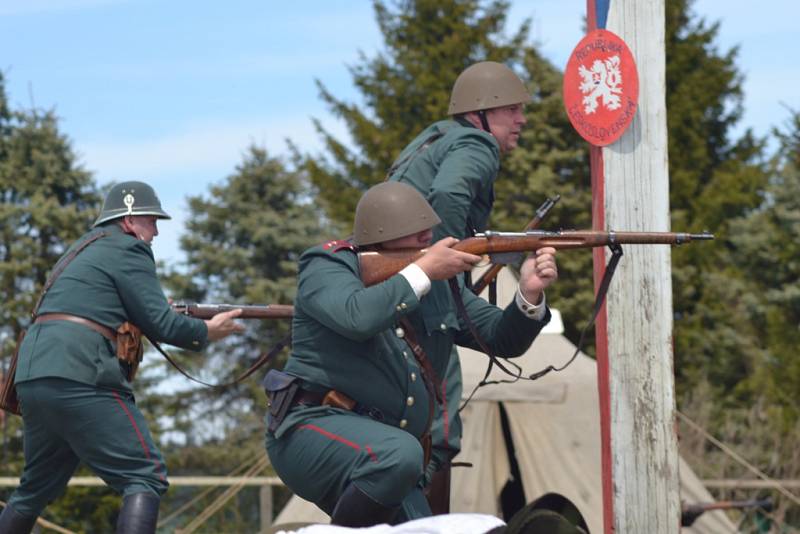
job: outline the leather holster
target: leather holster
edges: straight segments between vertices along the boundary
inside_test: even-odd
[[[128,370],[127,377],[128,381],[133,381],[143,356],[143,347],[141,330],[135,325],[129,322],[125,322],[116,330],[116,355],[119,360],[126,365]]]

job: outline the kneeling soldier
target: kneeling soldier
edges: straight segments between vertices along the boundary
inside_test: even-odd
[[[458,240],[446,237],[431,246],[432,228],[441,221],[421,194],[407,184],[388,182],[370,188],[357,205],[353,242],[335,241],[306,250],[300,260],[293,326],[293,351],[283,372],[271,371],[264,382],[271,400],[265,446],[277,473],[290,489],[331,515],[333,524],[352,527],[401,522],[431,515],[423,490],[438,377],[443,377],[453,343],[480,350],[468,327],[460,321],[445,321],[441,312],[442,291],[448,291],[446,280],[472,268],[481,258],[451,248]],[[467,313],[490,349],[501,357],[520,356],[550,319],[542,291],[558,277],[553,249],[547,248],[530,257],[523,265],[517,299],[504,310],[485,302],[458,284]],[[426,255],[382,283],[366,288],[361,279],[356,251],[428,248]]]
[[[173,312],[158,281],[150,242],[158,234],[157,219],[169,219],[151,186],[141,182],[124,182],[110,189],[94,228],[75,242],[55,266],[34,311],[35,319],[20,347],[16,375],[16,385],[24,421],[25,465],[20,483],[0,517],[0,533],[29,533],[42,509],[62,492],[81,461],[124,498],[117,522],[117,533],[154,533],[160,498],[168,487],[166,466],[134,401],[131,382],[141,357],[141,332],[153,339],[191,350],[201,350],[207,343],[243,329],[233,320],[241,310],[218,315],[207,322]]]

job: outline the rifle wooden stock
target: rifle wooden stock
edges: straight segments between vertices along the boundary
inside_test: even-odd
[[[697,240],[712,240],[714,235],[706,233],[699,234],[660,232],[618,232],[584,231],[577,230],[552,232],[547,231],[511,232],[494,232],[490,231],[460,241],[452,247],[457,250],[477,255],[513,252],[530,252],[547,246],[559,250],[633,244],[639,245],[650,244],[677,245]],[[367,287],[384,281],[424,255],[428,249],[400,249],[396,250],[368,251],[359,253],[359,262],[362,281]]]
[[[243,305],[221,304],[205,304],[185,302],[180,302],[172,303],[172,308],[178,313],[201,319],[209,319],[218,314],[237,309],[242,309],[242,314],[237,318],[242,319],[289,319],[293,317],[293,306],[276,304],[266,305]]]
[[[504,266],[502,263],[493,263],[472,285],[471,290],[477,295],[481,293],[485,287],[491,283],[497,276]],[[528,231],[535,230],[550,211],[560,199],[561,195],[556,195],[552,198],[548,197],[542,205],[536,210],[534,218],[529,222],[524,231]]]

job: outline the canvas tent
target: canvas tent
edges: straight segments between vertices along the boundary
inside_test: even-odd
[[[454,468],[452,478],[451,511],[488,513],[503,518],[503,501],[518,501],[523,505],[548,492],[557,492],[572,500],[584,516],[592,533],[603,532],[601,475],[599,403],[595,361],[580,353],[575,361],[563,372],[552,372],[538,380],[486,386],[479,389],[462,414],[464,425],[462,450],[455,461],[472,463],[472,468]],[[528,375],[551,364],[559,366],[566,362],[576,348],[563,336],[560,315],[556,312],[551,323],[522,357],[514,360]],[[313,505],[294,496],[276,518],[276,524],[295,521],[327,522],[329,517]],[[468,395],[484,375],[488,359],[483,355],[467,349],[459,349],[464,379],[464,396]],[[692,503],[713,501],[712,497],[686,463],[680,459],[681,500]],[[684,528],[682,532],[715,534],[736,532],[736,528],[722,511],[704,513],[692,526]],[[505,268],[498,279],[498,303],[510,303],[516,288],[516,278]],[[490,378],[505,378],[495,368]]]

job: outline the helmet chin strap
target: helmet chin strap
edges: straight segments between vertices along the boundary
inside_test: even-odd
[[[478,109],[477,114],[480,120],[482,128],[488,133],[492,134],[486,115],[485,110],[479,110]]]

